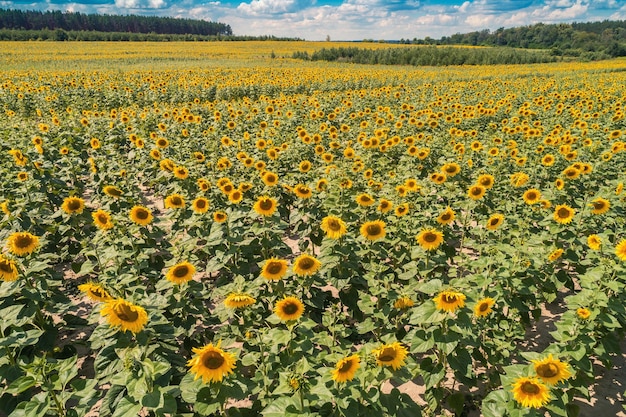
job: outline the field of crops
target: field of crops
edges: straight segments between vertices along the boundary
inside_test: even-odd
[[[199,43],[41,43],[0,43],[0,243],[0,415],[21,416],[268,416],[577,416],[595,381],[619,356],[626,316],[626,125],[626,60],[513,66],[421,68],[295,61],[290,54],[342,44],[293,42]]]

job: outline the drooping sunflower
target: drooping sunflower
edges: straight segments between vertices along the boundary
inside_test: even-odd
[[[87,282],[78,286],[78,289],[86,295],[90,299],[96,301],[102,302],[106,302],[113,299],[106,289],[102,285],[98,283],[91,282]]]
[[[275,281],[279,280],[286,275],[288,267],[286,260],[279,259],[275,258],[271,258],[266,260],[261,270],[261,276],[266,279],[271,281]]]
[[[169,195],[165,198],[164,203],[164,207],[166,208],[175,209],[184,208],[185,206],[185,201],[183,196],[179,194],[175,193],[170,195]]]
[[[523,199],[526,204],[530,205],[538,203],[541,199],[541,192],[536,189],[533,188],[526,190],[523,195]]]
[[[83,199],[78,197],[68,197],[63,200],[61,207],[65,213],[70,214],[81,214],[85,206],[85,203]]]
[[[567,205],[561,204],[563,205],[556,205],[553,217],[556,222],[563,224],[567,224],[571,222],[575,214],[575,210]]]
[[[394,308],[402,310],[404,310],[411,307],[415,304],[413,300],[407,296],[403,296],[399,298],[394,302]]]
[[[451,224],[454,221],[456,213],[449,206],[442,212],[441,212],[437,218],[437,222],[440,224],[445,225]]]
[[[338,239],[342,236],[347,232],[347,227],[344,221],[340,218],[336,216],[329,215],[324,218],[321,223],[321,228],[325,233],[328,238],[334,239]]]
[[[93,222],[95,226],[102,230],[108,230],[114,227],[112,221],[111,216],[106,210],[100,209],[92,213]]]
[[[434,250],[438,248],[443,242],[443,233],[435,229],[423,229],[416,237],[418,243],[423,249],[428,250]]]
[[[462,293],[456,291],[448,290],[444,290],[437,295],[434,299],[437,308],[444,311],[449,312],[453,312],[460,308],[464,307],[465,303],[466,296]]]
[[[484,197],[484,196],[486,192],[486,188],[481,185],[477,184],[475,184],[469,188],[467,193],[468,197],[472,199],[473,200],[478,200]]]
[[[181,284],[190,281],[195,273],[196,269],[192,264],[187,261],[184,261],[173,266],[169,268],[166,274],[166,279],[176,284]]]
[[[192,201],[192,209],[195,213],[202,214],[207,212],[209,208],[209,202],[207,198],[203,197],[199,197]]]
[[[534,368],[536,374],[544,383],[552,385],[556,384],[561,381],[568,379],[572,375],[568,368],[568,364],[553,358],[552,354],[549,354],[546,358],[539,360],[533,360]]]
[[[596,215],[600,215],[605,213],[609,211],[610,207],[610,201],[603,198],[599,197],[595,199],[589,204],[593,207],[592,212],[592,213]]]
[[[314,257],[307,254],[302,254],[296,258],[293,263],[293,269],[294,273],[300,276],[309,276],[314,274],[318,271],[321,266],[321,262]]]
[[[267,196],[260,196],[255,203],[253,207],[254,211],[261,215],[265,216],[269,216],[273,215],[277,208],[277,201]]]
[[[111,185],[108,185],[103,187],[103,191],[106,195],[111,197],[118,198],[122,196],[124,192],[120,189],[116,187]]]
[[[363,193],[358,195],[357,194],[356,200],[357,204],[364,207],[370,206],[375,203],[375,201],[369,194]]]
[[[344,358],[338,361],[331,373],[332,375],[332,379],[338,383],[341,383],[349,381],[353,379],[357,371],[360,367],[360,359],[359,355],[355,354]]]
[[[559,259],[562,255],[564,251],[563,249],[559,248],[557,249],[555,249],[548,257],[549,261],[553,262]]]
[[[139,205],[135,205],[130,211],[129,216],[131,220],[135,223],[139,225],[145,226],[151,223],[153,219],[152,211],[146,207]]]
[[[364,223],[360,228],[360,234],[365,238],[372,241],[384,238],[386,234],[385,227],[386,223],[380,220],[373,221],[369,221]]]
[[[0,279],[3,281],[14,281],[18,279],[19,273],[16,262],[14,260],[7,258],[0,254]]]
[[[10,252],[15,255],[19,256],[23,256],[28,255],[35,251],[39,245],[39,238],[36,236],[28,232],[14,232],[8,237],[7,244]]]
[[[255,303],[256,299],[249,295],[244,293],[230,293],[224,301],[224,305],[229,308],[235,309],[236,308],[241,308],[246,307]]]
[[[228,214],[223,211],[219,210],[219,211],[214,212],[213,217],[214,221],[218,223],[222,223],[226,221],[228,218]]]
[[[615,251],[616,256],[622,261],[626,261],[626,239],[622,239],[616,246]]]
[[[192,348],[192,352],[196,355],[188,361],[186,365],[190,367],[190,372],[194,374],[194,380],[201,378],[203,383],[217,382],[221,382],[225,376],[234,372],[236,360],[235,356],[229,352],[225,351],[220,348],[220,341],[215,346],[211,343],[201,348]]]
[[[501,226],[504,221],[504,215],[500,214],[501,213],[496,213],[491,216],[487,221],[486,228],[493,231],[497,229]]]
[[[141,331],[148,322],[148,316],[144,308],[133,304],[123,299],[113,299],[107,301],[101,311],[101,315],[106,318],[110,326],[115,327],[119,327],[121,331],[125,331],[129,330],[135,334]]]
[[[482,299],[477,302],[474,308],[474,315],[477,317],[485,317],[490,314],[493,310],[492,308],[495,304],[495,299],[488,297]]]
[[[304,311],[304,305],[298,298],[291,296],[287,296],[276,303],[274,309],[275,314],[283,321],[291,321],[298,320],[302,315]]]
[[[384,344],[378,348],[372,351],[378,366],[391,366],[395,370],[396,370],[403,366],[408,353],[407,349],[399,342],[395,342],[391,344]]]
[[[587,243],[590,249],[595,250],[599,250],[601,246],[602,242],[602,241],[601,237],[595,234],[591,234],[593,235],[589,235],[587,239]]]
[[[539,408],[547,404],[550,399],[550,393],[549,388],[545,385],[536,377],[519,377],[514,382],[512,391],[513,393],[514,399],[524,407]]]

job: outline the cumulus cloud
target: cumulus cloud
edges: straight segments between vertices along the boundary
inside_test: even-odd
[[[237,10],[243,13],[256,16],[261,15],[289,13],[296,12],[311,5],[311,1],[297,0],[253,0],[249,3],[241,2],[237,8]]]
[[[115,6],[119,8],[132,9],[159,9],[167,7],[167,2],[164,0],[115,0]]]

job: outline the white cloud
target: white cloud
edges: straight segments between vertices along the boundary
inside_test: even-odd
[[[237,8],[237,10],[243,13],[256,16],[260,15],[271,14],[292,13],[311,5],[311,3],[303,0],[253,0],[249,3],[241,2]]]
[[[119,8],[134,9],[159,9],[167,7],[167,2],[164,0],[115,0],[115,6]]]

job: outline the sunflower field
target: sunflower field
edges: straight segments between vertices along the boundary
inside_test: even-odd
[[[475,67],[420,68],[297,61],[289,57],[295,51],[314,51],[319,45],[301,42],[183,43],[0,43],[0,210],[0,415],[14,416],[479,416],[578,416],[583,402],[593,400],[595,382],[619,355],[626,318],[626,125],[626,61]]]

